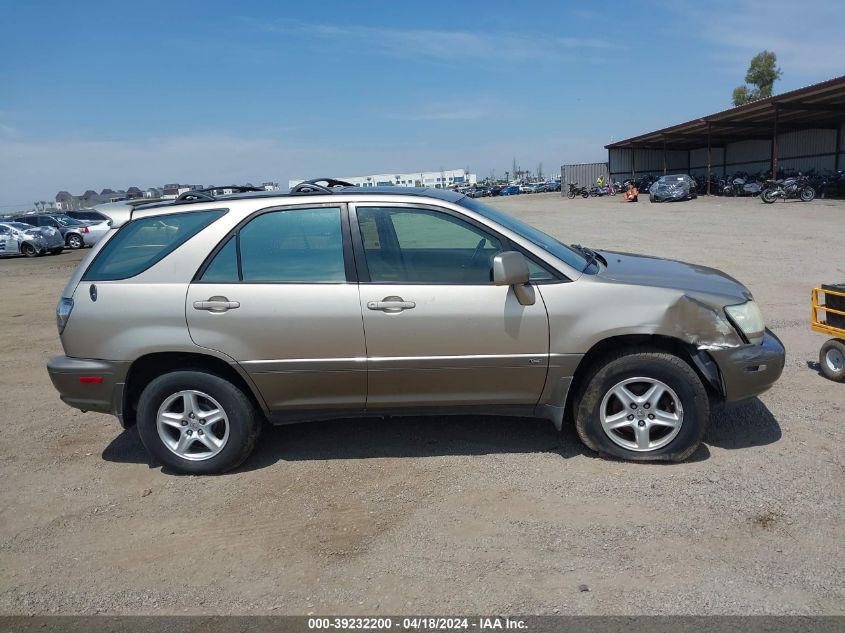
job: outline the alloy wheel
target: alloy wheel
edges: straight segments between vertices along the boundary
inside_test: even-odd
[[[230,427],[228,417],[220,404],[208,394],[194,390],[182,390],[167,397],[159,407],[156,419],[156,425],[159,437],[164,445],[172,452],[181,458],[192,461],[201,461],[209,459],[220,453],[228,441]]]
[[[601,402],[599,411],[601,426],[607,436],[616,444],[626,449],[641,452],[654,451],[667,445],[677,436],[683,423],[683,409],[677,393],[665,383],[654,378],[642,377],[635,377],[621,381],[608,390]]]

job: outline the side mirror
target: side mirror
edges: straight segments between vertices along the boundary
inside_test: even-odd
[[[533,287],[528,284],[530,275],[526,258],[520,253],[513,251],[498,253],[493,260],[493,281],[496,286],[512,286],[520,305],[533,305],[535,301],[535,295]]]

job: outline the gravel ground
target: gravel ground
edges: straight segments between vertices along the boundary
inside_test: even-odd
[[[823,336],[809,331],[810,287],[823,282],[845,281],[845,202],[761,204],[759,200],[701,199],[681,204],[622,204],[618,198],[568,201],[552,193],[491,201],[568,242],[682,259],[722,269],[749,285],[788,352],[784,376],[772,390],[744,407],[716,414],[707,442],[686,464],[652,465],[602,460],[581,446],[571,428],[558,435],[550,423],[524,419],[472,418],[335,421],[267,430],[255,455],[237,472],[215,477],[174,476],[149,463],[135,431],[122,431],[112,417],[70,409],[60,402],[45,372],[46,359],[61,350],[54,326],[54,305],[80,253],[38,259],[0,260],[0,394],[0,611],[7,613],[221,614],[390,613],[757,614],[845,614],[843,475],[845,427],[845,386],[822,379],[814,365]]]

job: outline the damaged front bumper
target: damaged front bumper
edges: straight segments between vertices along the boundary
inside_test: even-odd
[[[125,380],[130,363],[124,362],[73,358],[65,356],[56,356],[49,359],[47,369],[52,382],[59,393],[62,401],[71,406],[82,410],[114,414],[123,425],[123,413],[122,409]]]
[[[728,403],[752,398],[768,390],[780,377],[785,363],[785,349],[782,343],[774,333],[766,328],[762,343],[758,345],[743,345],[736,347],[727,347],[711,348],[707,350],[719,368],[725,399]]]

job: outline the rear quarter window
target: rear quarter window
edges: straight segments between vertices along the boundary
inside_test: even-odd
[[[224,215],[227,210],[211,210],[205,211],[188,212],[137,219],[126,224],[104,245],[82,277],[82,281],[110,281],[130,278],[141,273],[160,261],[199,232]]]

